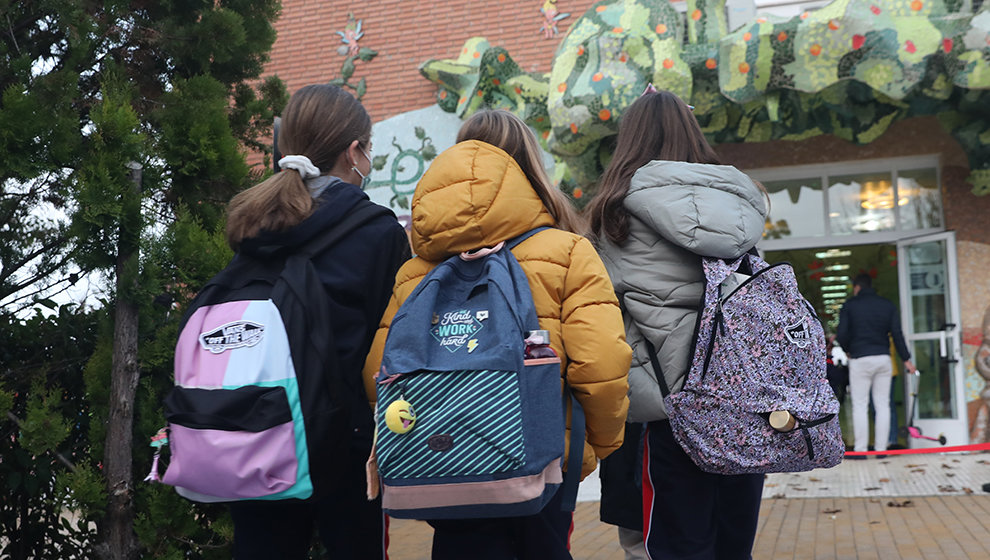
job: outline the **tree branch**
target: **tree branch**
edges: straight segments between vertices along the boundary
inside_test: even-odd
[[[56,458],[60,462],[73,472],[76,472],[77,467],[63,455],[59,452],[48,448],[48,452],[52,453]],[[6,416],[18,426],[18,428],[23,429],[22,421],[12,412],[8,411]]]
[[[13,305],[17,302],[34,297],[39,294],[44,293],[61,283],[68,282],[65,287],[49,294],[49,297],[63,293],[69,289],[74,283],[68,278],[62,278],[35,290],[18,296],[3,303],[0,307],[1,308]],[[37,282],[40,277],[45,275],[36,275],[29,281],[23,282],[20,286],[10,291],[7,295],[11,295]],[[18,313],[35,304],[31,301],[15,309],[13,313]],[[91,269],[76,273],[80,278],[91,273]]]
[[[68,239],[68,235],[62,234],[29,253],[20,260],[11,266],[0,269],[0,283],[2,283],[12,276],[15,271],[19,270],[28,264],[32,260],[54,248],[65,243]],[[67,259],[63,259],[60,265],[64,264]],[[59,267],[53,267],[56,269]]]

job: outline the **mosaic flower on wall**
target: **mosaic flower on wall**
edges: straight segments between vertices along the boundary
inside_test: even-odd
[[[358,40],[362,38],[364,34],[361,30],[362,25],[362,21],[356,19],[353,13],[348,13],[348,21],[343,31],[336,31],[335,33],[341,36],[341,42],[345,44],[338,48],[338,54],[345,55],[351,57],[357,56],[359,51]]]
[[[569,13],[562,13],[557,10],[557,0],[545,0],[540,10],[543,18],[542,26],[539,31],[544,35],[544,38],[549,39],[555,37],[558,33],[557,22],[569,16]]]
[[[526,119],[547,141],[547,149],[564,162],[578,187],[592,186],[602,169],[624,108],[634,101],[649,82],[673,92],[695,106],[695,114],[712,143],[798,140],[827,133],[862,145],[876,139],[899,119],[934,114],[964,148],[969,159],[974,194],[990,194],[990,63],[990,3],[975,14],[965,12],[957,0],[838,0],[816,11],[789,18],[759,17],[727,34],[724,0],[687,0],[686,29],[676,11],[665,1],[603,0],[594,4],[574,23],[559,46],[549,75],[526,74],[515,65],[504,49],[491,47],[482,38],[472,39],[473,61],[427,61],[420,70],[455,102],[440,100],[441,106],[464,117],[483,107],[507,107]],[[526,81],[525,96],[506,86],[513,79]]]

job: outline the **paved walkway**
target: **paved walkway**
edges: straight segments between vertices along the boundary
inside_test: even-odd
[[[990,453],[954,454],[903,455],[859,461],[847,460],[835,468],[794,474],[776,474],[767,476],[757,537],[753,552],[754,560],[821,559],[895,560],[900,559],[949,560],[961,559],[990,560],[990,495],[980,488],[990,480]],[[581,485],[571,549],[575,560],[623,560],[614,527],[598,521],[598,475],[592,475]],[[432,529],[424,522],[392,519],[390,560],[428,560]]]

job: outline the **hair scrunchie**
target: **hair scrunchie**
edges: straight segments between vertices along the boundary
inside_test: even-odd
[[[278,162],[280,169],[293,169],[297,171],[304,180],[307,179],[319,177],[321,173],[320,169],[315,166],[308,157],[301,155],[289,155],[281,158]]]

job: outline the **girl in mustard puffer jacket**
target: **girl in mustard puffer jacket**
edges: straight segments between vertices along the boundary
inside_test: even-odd
[[[456,145],[439,155],[418,184],[412,203],[411,243],[416,256],[398,271],[394,292],[376,336],[365,367],[365,383],[370,400],[375,400],[374,375],[378,372],[389,325],[397,310],[430,270],[449,257],[465,251],[492,246],[544,225],[553,228],[538,232],[512,249],[529,281],[540,327],[550,333],[550,345],[562,359],[561,371],[584,410],[587,424],[585,449],[567,451],[583,453],[582,478],[594,470],[598,460],[621,446],[628,402],[626,396],[630,348],[626,345],[620,310],[605,268],[589,241],[581,236],[581,221],[565,196],[552,187],[542,167],[536,136],[521,120],[506,111],[485,111],[468,119],[459,132]],[[430,521],[434,529],[433,558],[508,558],[550,560],[571,558],[567,547],[572,515],[555,498],[538,514],[526,517]]]

